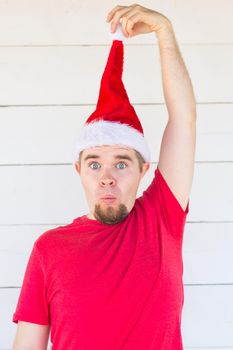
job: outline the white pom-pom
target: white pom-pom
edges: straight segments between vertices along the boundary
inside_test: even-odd
[[[125,37],[123,33],[121,24],[119,23],[117,26],[116,30],[115,32],[110,34],[113,41],[114,40],[118,40],[122,41],[126,38]]]

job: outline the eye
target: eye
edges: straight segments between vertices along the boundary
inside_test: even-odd
[[[97,162],[92,162],[92,164],[91,162],[89,166],[93,169],[98,169],[100,166],[101,165]]]
[[[124,162],[120,162],[118,163],[117,163],[116,167],[119,169],[123,169],[127,166]],[[119,166],[118,167],[118,165],[119,165]]]

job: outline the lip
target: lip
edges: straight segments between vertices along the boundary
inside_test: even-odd
[[[116,197],[110,196],[109,195],[99,198],[102,199],[100,200],[107,204],[109,204],[113,203],[116,199]]]

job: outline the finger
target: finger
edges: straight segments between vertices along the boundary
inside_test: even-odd
[[[111,21],[115,13],[115,12],[124,7],[125,6],[121,6],[119,5],[115,7],[107,14],[106,22],[107,20],[107,22]]]
[[[126,22],[125,27],[125,31],[129,34],[127,35],[131,36],[135,33],[133,33],[133,28],[136,23],[140,21],[141,21],[141,15],[139,13],[135,13],[135,14],[129,17]]]
[[[126,31],[127,19],[126,17],[121,17],[120,20],[121,25],[123,34],[124,34],[124,36],[128,37],[129,35],[130,34]]]
[[[134,18],[134,16],[138,13],[134,10],[135,11],[131,10],[130,10],[121,17],[120,20],[119,20],[122,26],[122,30],[124,34],[124,35],[128,37],[130,34],[128,30],[128,22],[130,18]]]
[[[125,13],[120,17],[119,21],[121,24],[123,33],[127,38],[129,35],[129,34],[126,29],[128,18],[130,18],[131,15],[132,17],[132,10],[130,10],[126,13]]]
[[[114,15],[111,23],[111,31],[114,32],[115,32],[115,30],[117,26],[120,21],[121,18],[125,16],[128,12],[132,11],[132,9],[129,10],[128,7],[126,8],[124,8],[120,10],[117,10]]]
[[[124,8],[133,8],[138,7],[136,8],[141,7],[137,4],[135,3],[129,6],[124,6],[118,5],[113,8],[107,15],[106,20],[107,22],[111,21],[116,11],[117,11]]]

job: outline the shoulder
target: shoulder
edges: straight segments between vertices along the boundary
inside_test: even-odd
[[[35,244],[40,250],[40,248],[44,248],[47,246],[51,244],[55,244],[57,242],[61,242],[64,237],[75,229],[77,225],[76,223],[76,219],[70,223],[63,225],[57,226],[53,228],[51,228],[41,233],[37,239],[36,238]]]

